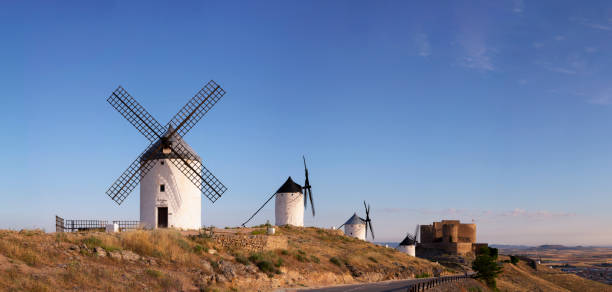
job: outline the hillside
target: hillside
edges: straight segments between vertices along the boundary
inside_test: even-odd
[[[503,263],[503,272],[497,280],[497,285],[500,291],[578,291],[583,292],[594,291],[612,291],[612,286],[590,280],[571,274],[565,273],[555,269],[552,269],[544,265],[537,265],[537,270],[532,268],[525,261],[521,261],[515,265],[508,263]],[[508,257],[500,256],[500,260],[508,260]]]
[[[410,257],[393,249],[379,246],[342,235],[337,231],[314,228],[279,227],[274,237],[280,244],[284,244],[283,248],[256,251],[249,242],[266,238],[263,229],[243,229],[215,230],[211,233],[191,232],[180,232],[175,230],[133,231],[111,234],[101,232],[89,233],[46,233],[34,230],[10,231],[0,230],[0,287],[8,289],[39,291],[70,290],[130,291],[137,290],[184,290],[188,291],[217,290],[270,290],[280,287],[301,287],[387,280],[448,273],[443,267],[425,260]]]

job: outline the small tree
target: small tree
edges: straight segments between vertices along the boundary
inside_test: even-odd
[[[513,255],[511,255],[510,258],[510,262],[515,265],[520,261],[518,257]]]
[[[498,250],[494,248],[482,247],[479,254],[473,262],[472,267],[477,273],[474,277],[484,280],[487,285],[492,288],[496,288],[496,277],[502,272],[502,268],[497,262]]]

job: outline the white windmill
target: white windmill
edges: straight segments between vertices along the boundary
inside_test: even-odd
[[[345,223],[338,227],[339,230],[344,225],[344,233],[349,236],[357,238],[366,241],[368,226],[371,232],[372,239],[374,239],[374,234],[371,222],[371,219],[369,215],[370,206],[365,204],[367,203],[364,200],[364,204],[366,215],[366,219],[359,217],[356,213],[345,222]]]
[[[285,182],[247,221],[241,225],[245,226],[274,196],[275,200],[275,226],[293,225],[292,226],[304,227],[304,211],[307,206],[308,199],[310,201],[313,217],[315,213],[311,188],[309,181],[308,171],[306,164],[305,158],[303,156],[305,173],[305,182],[303,187],[293,181],[290,176]]]
[[[411,256],[415,257],[416,256],[416,252],[417,236],[419,228],[419,225],[417,225],[416,229],[414,234],[408,233],[406,237],[404,239],[399,245],[397,249],[402,252],[406,253]]]
[[[226,92],[211,79],[174,117],[164,128],[133,98],[120,85],[111,95],[107,101],[151,142],[150,146],[137,158],[106,192],[109,197],[120,205],[140,182],[140,221],[144,228],[159,228],[172,227],[184,229],[197,229],[201,227],[201,192],[214,203],[227,189],[202,163],[201,159],[195,152],[182,138],[218,101]]]

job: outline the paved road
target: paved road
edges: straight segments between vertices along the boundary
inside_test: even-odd
[[[379,292],[383,291],[387,292],[396,291],[405,291],[414,284],[421,282],[427,281],[428,277],[423,279],[401,280],[359,284],[325,287],[309,289],[310,288],[295,289],[291,288],[278,290],[278,291],[282,291],[291,292],[296,291],[303,292],[301,291],[320,292],[339,292],[343,291],[352,292]]]

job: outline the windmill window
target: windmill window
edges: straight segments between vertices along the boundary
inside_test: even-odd
[[[165,185],[164,184],[160,184],[160,192],[165,192]]]

